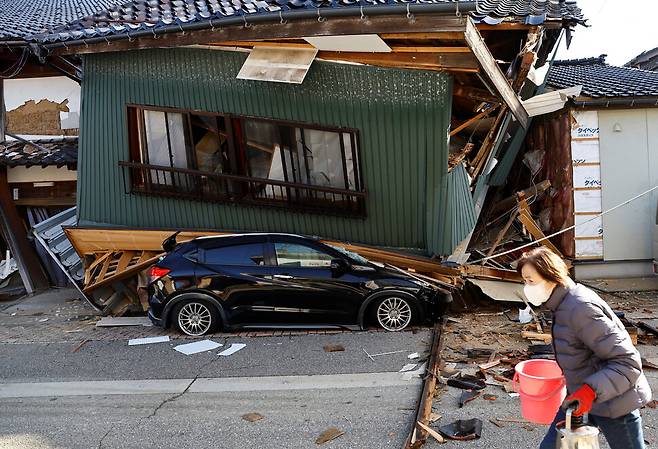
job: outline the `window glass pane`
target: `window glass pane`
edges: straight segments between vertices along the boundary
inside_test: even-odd
[[[289,243],[275,243],[275,249],[277,260],[279,266],[298,267],[330,267],[332,258],[329,254],[324,253],[304,245]]]
[[[152,165],[175,168],[188,168],[185,135],[184,118],[183,114],[144,110],[144,118],[148,163]],[[191,180],[181,176],[159,170],[151,170],[151,184],[178,185],[189,189]]]
[[[281,148],[281,142],[279,126],[269,122],[250,120],[243,120],[243,129],[246,141],[246,157],[250,176],[261,178],[269,178],[272,167],[273,156],[277,150]]]
[[[354,189],[354,165],[352,159],[352,150],[349,135],[333,132],[296,128],[296,135],[300,172],[303,182],[314,185],[346,189],[344,188]],[[345,158],[345,168],[342,162]]]
[[[263,244],[246,244],[244,245],[237,245],[218,248],[214,248],[206,249],[204,255],[205,263],[221,265],[241,265],[245,266],[264,265]]]
[[[230,173],[229,152],[224,118],[220,116],[199,115],[191,114],[191,130],[192,142],[196,158],[197,170],[213,173]]]
[[[165,113],[158,111],[149,111],[144,111],[145,130],[149,164],[163,166],[171,166],[170,161],[169,148],[166,127]]]

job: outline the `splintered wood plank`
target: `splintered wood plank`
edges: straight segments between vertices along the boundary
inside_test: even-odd
[[[126,251],[124,252],[123,252],[119,259],[115,272],[122,272],[126,269],[133,258],[137,252],[135,251]]]
[[[483,72],[498,93],[503,99],[523,128],[528,128],[529,117],[519,98],[495,60],[484,41],[472,19],[469,17],[466,24],[465,35],[466,42],[473,52],[479,62]]]
[[[103,286],[111,284],[115,282],[120,281],[138,273],[139,272],[147,268],[151,265],[157,262],[159,258],[166,253],[161,253],[140,263],[130,266],[125,270],[121,272],[116,272],[112,275],[100,280],[97,282],[84,288],[83,292],[87,293]]]

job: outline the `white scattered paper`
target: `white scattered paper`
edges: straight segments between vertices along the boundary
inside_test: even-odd
[[[413,378],[419,378],[425,373],[426,369],[426,363],[421,364],[419,368],[413,371],[407,371],[402,373],[402,379],[408,381],[412,379]]]
[[[521,324],[525,324],[531,322],[533,318],[532,315],[532,310],[530,306],[528,306],[524,309],[519,309],[519,320]]]
[[[215,349],[223,345],[210,340],[204,340],[197,342],[180,345],[174,347],[175,350],[186,355],[190,355]]]
[[[230,347],[219,353],[217,354],[220,356],[229,356],[237,352],[247,346],[245,345],[247,344],[239,343],[232,343]]]
[[[40,319],[39,322],[45,322],[49,320],[48,318],[42,318],[44,319]]]
[[[157,343],[166,342],[170,341],[170,336],[158,336],[156,337],[151,337],[131,339],[127,342],[129,346],[137,345],[141,345]]]
[[[511,398],[515,398],[520,396],[520,393],[509,393],[509,395]]]
[[[411,364],[406,364],[398,371],[401,372],[406,372],[410,371],[416,367],[418,365],[415,363],[409,363]]]
[[[410,359],[411,360],[420,358],[420,354],[417,352],[413,353],[408,355],[408,359]]]

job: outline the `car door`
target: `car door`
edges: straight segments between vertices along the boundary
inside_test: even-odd
[[[200,288],[209,290],[221,301],[230,323],[234,325],[240,325],[258,323],[267,323],[271,316],[271,297],[274,287],[271,276],[272,267],[268,262],[265,251],[265,237],[245,236],[240,238],[217,239],[201,246],[198,257],[199,261],[197,272],[198,284]]]
[[[362,299],[362,291],[359,287],[361,279],[353,274],[349,268],[340,274],[331,269],[331,261],[340,257],[325,250],[310,240],[281,237],[270,237],[270,250],[273,252],[276,264],[271,275],[275,284],[273,299],[273,304],[280,321],[297,324],[356,324],[358,311]]]

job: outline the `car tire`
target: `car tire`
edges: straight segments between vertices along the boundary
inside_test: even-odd
[[[172,319],[179,331],[190,336],[200,336],[217,331],[220,327],[221,323],[221,317],[216,307],[209,301],[202,299],[187,299],[176,305],[172,312]]]
[[[371,319],[376,325],[388,331],[393,332],[402,331],[411,325],[417,317],[417,309],[413,301],[401,295],[389,295],[376,301],[371,310]]]

